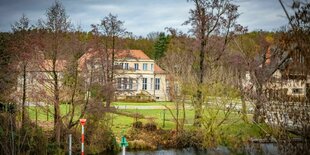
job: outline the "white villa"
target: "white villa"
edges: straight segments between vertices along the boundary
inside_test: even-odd
[[[135,100],[144,99],[160,101],[167,101],[168,99],[167,84],[166,73],[151,59],[141,50],[117,50],[115,57],[115,61],[114,65],[115,71],[115,75],[114,79],[115,87],[117,91],[115,96],[117,100]],[[90,50],[80,58],[80,63],[89,63],[91,58],[94,63],[102,61],[99,59],[107,59],[100,56],[99,52]],[[99,78],[99,82],[103,82],[103,84],[105,79]],[[100,68],[100,64],[98,63],[97,67],[95,66],[94,68]],[[99,72],[99,76],[105,76],[101,75]]]

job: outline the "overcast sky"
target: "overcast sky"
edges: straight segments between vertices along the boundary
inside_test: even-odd
[[[109,14],[107,13],[117,14],[119,19],[125,22],[124,25],[127,30],[138,36],[146,36],[149,32],[164,31],[166,27],[173,27],[186,32],[188,31],[188,26],[182,26],[183,22],[189,18],[189,11],[193,4],[189,3],[185,0],[60,0],[65,7],[68,15],[69,15],[72,23],[76,25],[80,25],[84,31],[90,31],[90,24],[98,24],[102,18]],[[241,15],[238,22],[244,26],[248,26],[250,31],[263,29],[262,30],[270,31],[275,30],[287,23],[284,13],[278,1],[279,0],[235,0],[235,3],[239,5],[239,11]],[[39,18],[45,19],[45,15],[46,9],[50,7],[54,2],[54,0],[0,0],[0,31],[10,31],[11,24],[12,24],[20,18],[23,13],[30,19],[32,24],[35,24]]]

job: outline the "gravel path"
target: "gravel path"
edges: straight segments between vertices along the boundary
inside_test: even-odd
[[[118,106],[115,106],[115,108],[120,109],[166,109],[166,107],[164,106],[131,106],[122,105]],[[169,108],[174,109],[176,108],[173,106],[168,106]],[[191,106],[187,106],[184,108],[189,109],[191,108]]]

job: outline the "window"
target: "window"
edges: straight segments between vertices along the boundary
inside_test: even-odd
[[[142,84],[142,90],[147,90],[147,78],[143,78],[142,81],[143,79]]]
[[[299,88],[293,88],[292,90],[293,94],[302,94],[303,93],[303,89]]]
[[[160,88],[160,78],[155,78],[155,90],[159,90]]]
[[[133,79],[131,78],[129,78],[128,89],[131,90],[132,90],[133,86]]]
[[[134,71],[139,70],[139,64],[137,63],[134,64],[134,70],[136,70]]]
[[[117,89],[121,89],[122,88],[121,85],[121,78],[117,78]]]
[[[128,63],[124,63],[123,69],[128,70],[129,68],[129,64]]]
[[[155,70],[154,69],[154,64],[151,64],[151,71]]]
[[[143,63],[143,70],[147,70],[148,68],[147,63]]]
[[[128,79],[129,78],[123,78],[123,89],[126,90],[127,89]]]

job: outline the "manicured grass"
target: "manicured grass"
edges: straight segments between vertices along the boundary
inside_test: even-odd
[[[224,134],[233,135],[242,135],[242,137],[258,137],[262,135],[262,132],[260,128],[250,123],[244,123],[241,119],[241,115],[236,112],[232,112],[225,123],[219,128]],[[165,129],[174,129],[176,124],[169,110],[159,109],[121,109],[120,111],[132,113],[132,114],[137,113],[141,114],[147,118],[143,119],[137,119],[144,124],[152,121],[156,123],[158,127]],[[112,129],[115,134],[118,135],[124,130],[125,132],[132,127],[132,123],[136,120],[135,118],[122,115],[114,114],[109,114],[111,118],[110,122],[112,125]],[[47,113],[44,109],[48,107],[28,107],[29,115],[32,120],[35,121],[37,112],[37,119],[40,121],[47,121],[47,115],[48,113],[48,121],[53,123],[53,108],[51,105],[49,108],[51,112]],[[175,104],[171,102],[161,102],[139,103],[135,103],[117,102],[112,104],[115,105],[138,106],[143,106],[147,105],[154,106],[165,104],[169,106],[173,106]],[[194,117],[194,109],[187,109],[186,112],[185,127],[191,127],[193,123]],[[65,115],[69,110],[69,105],[64,104],[60,106],[62,116]],[[216,110],[205,110],[205,117],[210,117],[214,114]],[[218,112],[218,118],[223,118],[224,116],[223,110]],[[183,115],[182,109],[179,112],[179,119],[181,119]],[[80,112],[79,110],[76,110],[76,118],[79,116]],[[163,126],[164,120],[164,112],[165,114],[165,126]],[[248,115],[250,121],[252,119],[252,115]],[[173,113],[176,114],[176,110],[172,110]]]
[[[152,122],[153,121],[160,127],[164,129],[170,129],[175,128],[175,125],[174,120],[171,114],[168,110],[154,109],[140,109],[134,110],[136,109],[129,109],[127,110],[121,110],[127,112],[134,113],[138,113],[143,115],[147,118],[145,119],[137,119],[140,121],[144,124],[148,122]],[[114,113],[114,117],[112,129],[117,132],[124,129],[124,130],[128,130],[131,126],[134,121],[135,123],[135,118],[125,116],[115,115]],[[187,123],[192,123],[193,118],[195,113],[191,110],[187,110],[186,113],[186,119]],[[164,112],[165,114],[165,125],[163,128],[164,118]],[[184,113],[180,112],[179,117],[180,119],[182,114]],[[176,111],[177,110],[172,110],[175,115]]]

